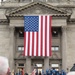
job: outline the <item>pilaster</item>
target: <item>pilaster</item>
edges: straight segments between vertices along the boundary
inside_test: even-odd
[[[27,73],[31,73],[31,58],[30,57],[26,57],[26,71]]]
[[[67,63],[66,65],[67,59],[67,55],[66,57],[67,53],[67,38],[66,29],[67,29],[65,25],[63,28],[62,26],[62,70],[63,68],[66,72],[67,70]]]
[[[15,41],[14,30],[15,28],[14,27],[10,27],[10,45],[9,50],[10,48],[9,52],[10,50],[9,54],[10,52],[9,56],[10,54],[9,58],[10,70],[12,71],[14,68],[14,55],[15,45]]]
[[[49,57],[45,58],[44,59],[44,71],[46,71],[46,69],[49,69]]]

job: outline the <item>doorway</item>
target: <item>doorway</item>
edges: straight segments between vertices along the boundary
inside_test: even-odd
[[[44,66],[43,67],[44,61],[43,59],[32,59],[32,66],[34,70],[35,68],[38,73],[41,72],[42,74],[42,70]]]
[[[42,74],[42,70],[43,66],[42,64],[36,64],[38,68],[38,73],[41,72]]]

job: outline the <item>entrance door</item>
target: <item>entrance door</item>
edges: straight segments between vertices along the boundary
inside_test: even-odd
[[[41,58],[37,59],[32,59],[32,64],[33,70],[35,68],[38,72],[38,74],[40,70],[42,72],[44,61],[44,59],[39,59]]]
[[[17,67],[17,70],[16,75],[24,75],[25,74],[24,69],[23,67]]]
[[[42,70],[43,66],[42,64],[36,64],[38,68],[38,73],[41,72],[42,74]]]
[[[16,73],[20,73],[20,74],[24,73],[25,69],[25,67],[24,63],[17,63],[16,69]]]

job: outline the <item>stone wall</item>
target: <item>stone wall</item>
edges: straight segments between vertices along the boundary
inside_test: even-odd
[[[75,65],[75,57],[74,59],[75,55],[75,25],[73,24],[74,25],[70,24],[67,28],[67,56],[66,54],[67,58],[67,62],[66,63],[68,69],[69,67],[69,71],[72,67],[74,63]]]
[[[13,50],[14,52],[14,48],[13,41],[14,43],[12,33],[14,34],[12,30],[13,29],[10,29],[8,25],[0,25],[0,56],[4,56],[8,58],[9,62],[10,69],[12,70],[14,67],[14,55]]]
[[[10,48],[9,44],[10,45],[9,41],[10,43],[9,30],[8,26],[4,25],[0,25],[0,56],[4,56],[8,58],[9,59],[10,55],[9,51],[10,53],[9,46]]]

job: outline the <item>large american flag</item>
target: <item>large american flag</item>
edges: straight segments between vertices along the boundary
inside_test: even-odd
[[[41,15],[43,16],[39,15],[41,16],[24,16],[24,55],[27,56],[51,56],[51,27],[52,17],[48,15]]]

